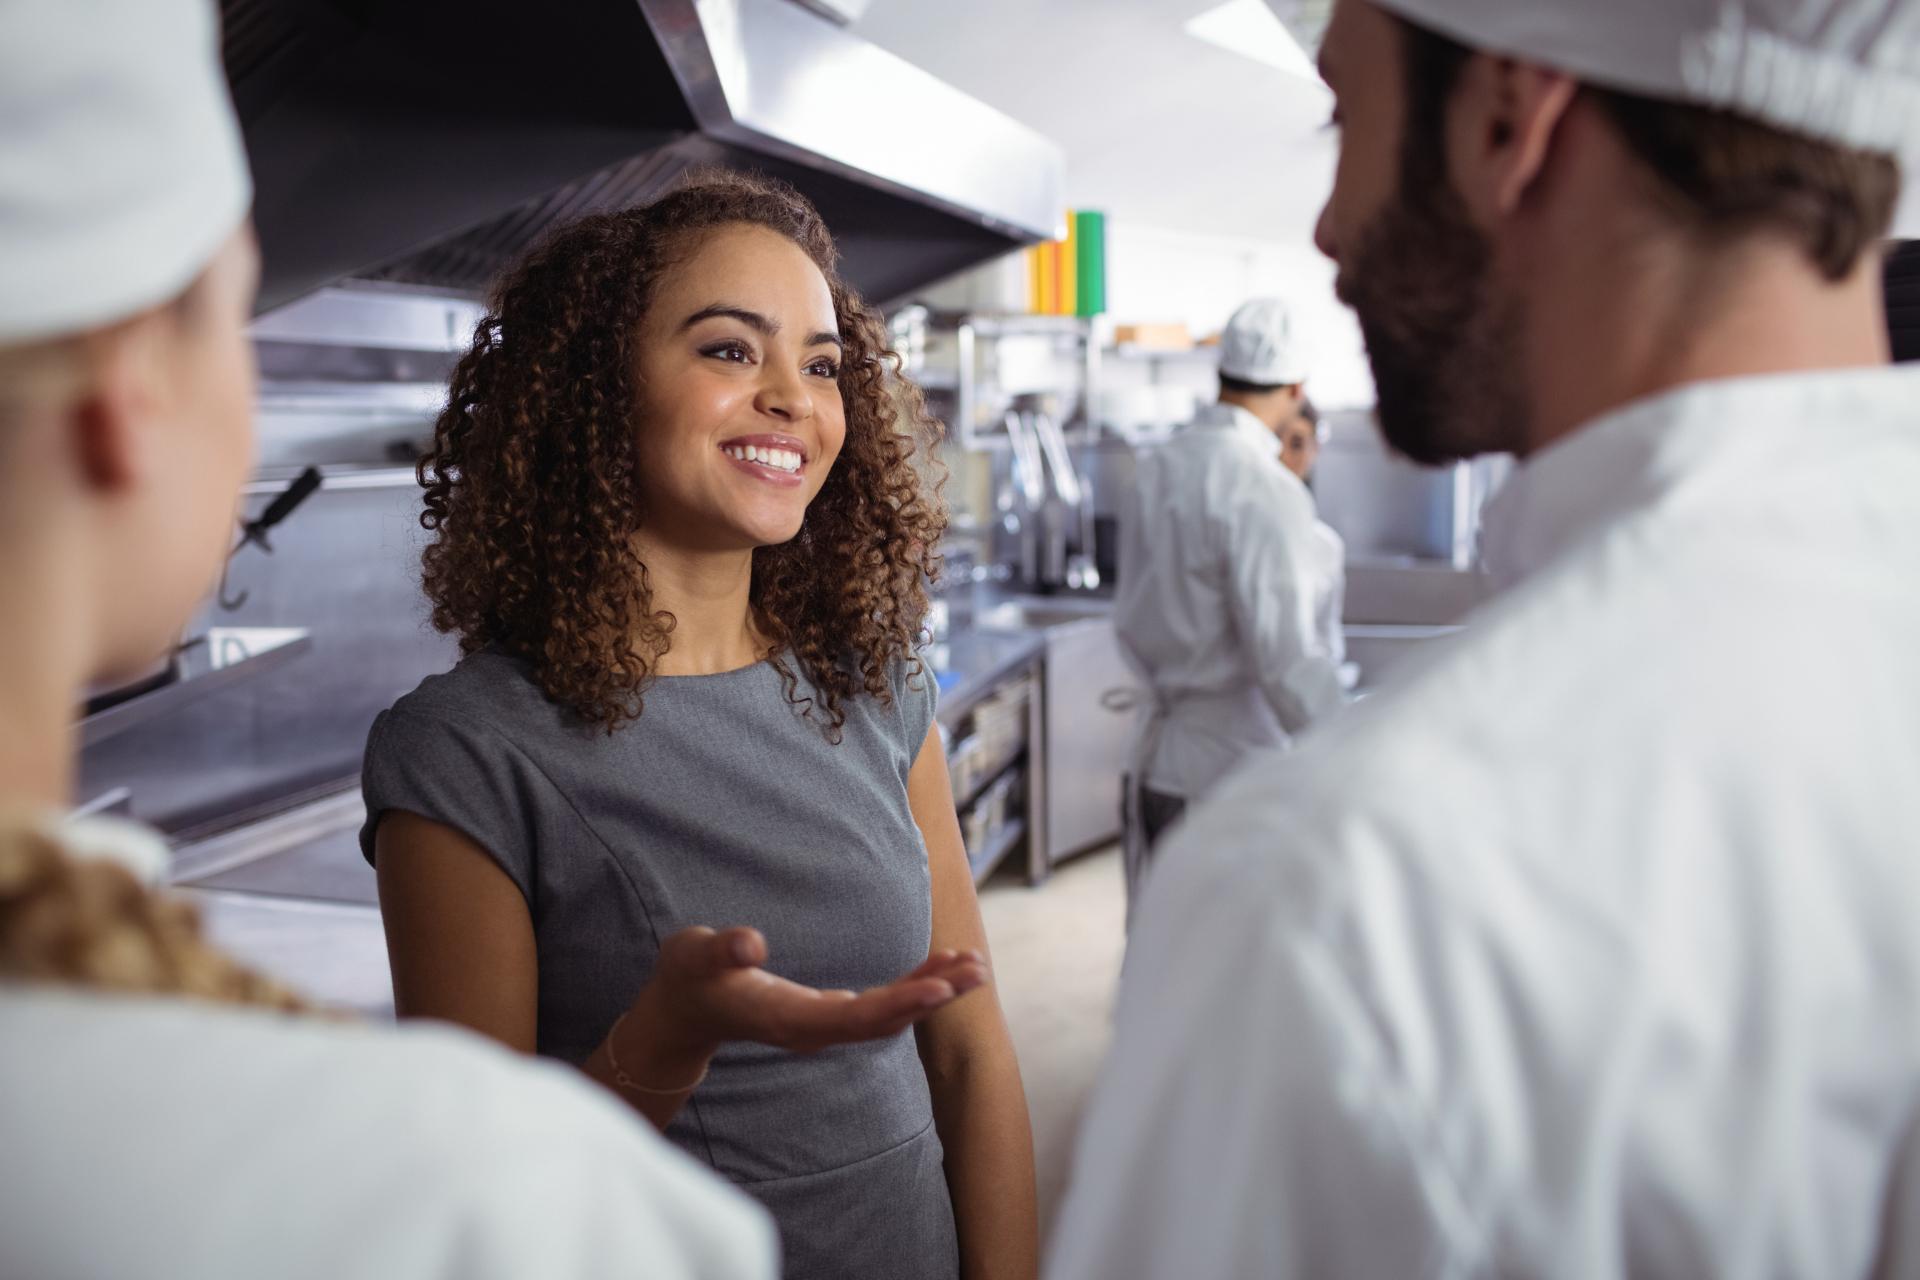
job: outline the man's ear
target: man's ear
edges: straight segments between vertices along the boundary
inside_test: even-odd
[[[1541,179],[1561,125],[1578,92],[1579,82],[1569,75],[1510,58],[1480,56],[1472,59],[1456,99],[1450,151],[1455,184],[1473,212],[1490,221],[1513,214]]]

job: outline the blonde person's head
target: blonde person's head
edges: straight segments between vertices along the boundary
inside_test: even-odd
[[[258,278],[248,167],[220,56],[217,7],[208,0],[107,0],[81,8],[55,0],[20,0],[0,6],[0,348],[0,633],[7,656],[0,675],[0,978],[293,1007],[298,1002],[208,947],[189,906],[147,889],[121,866],[69,856],[43,823],[7,820],[8,806],[40,814],[71,802],[72,713],[88,684],[132,675],[166,654],[212,583],[231,544],[238,494],[251,462],[253,363],[247,329]]]
[[[252,353],[246,330],[258,268],[251,229],[241,225],[186,290],[170,301],[86,331],[0,346],[0,570],[21,587],[34,580],[59,598],[42,601],[41,615],[53,615],[52,604],[69,606],[89,624],[63,647],[84,661],[83,679],[103,680],[136,672],[165,652],[213,582],[232,540],[237,499],[252,459]]]

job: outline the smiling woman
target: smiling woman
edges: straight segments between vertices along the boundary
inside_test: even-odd
[[[913,384],[888,377],[883,321],[833,275],[836,253],[827,229],[804,199],[782,186],[734,175],[708,175],[648,208],[586,218],[561,230],[504,279],[458,371],[421,475],[427,490],[425,525],[439,534],[425,556],[424,582],[437,628],[457,634],[468,654],[496,645],[542,657],[537,677],[546,694],[610,729],[639,714],[647,684],[671,649],[677,617],[657,607],[643,548],[662,539],[753,551],[752,604],[784,676],[787,647],[818,693],[818,714],[837,728],[842,700],[858,691],[884,696],[887,665],[912,655],[945,516],[911,464],[938,434]],[[770,364],[784,378],[763,393],[787,402],[750,411]],[[762,453],[800,453],[802,464],[771,475]],[[751,307],[748,294],[777,292],[780,280],[794,280],[790,297]],[[772,493],[721,485],[735,474],[775,483]],[[796,307],[795,330],[783,330],[772,306]],[[704,434],[714,453],[682,446]],[[783,497],[778,481],[801,477]]]
[[[985,944],[934,719],[935,688],[914,655],[943,517],[912,463],[935,434],[916,390],[890,369],[881,320],[837,279],[833,243],[812,207],[787,187],[733,175],[707,175],[647,208],[589,218],[561,231],[506,277],[459,368],[421,475],[429,530],[424,579],[436,626],[459,635],[465,658],[380,716],[368,740],[364,849],[377,868],[399,1012],[460,1022],[515,1047],[577,1064],[774,1212],[790,1277],[907,1280],[1033,1274],[1036,1254],[1031,1147],[1019,1074],[987,971]]]

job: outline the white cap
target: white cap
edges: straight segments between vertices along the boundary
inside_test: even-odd
[[[1907,154],[1920,152],[1920,4],[1913,0],[1372,0],[1380,7],[1469,46],[1556,68],[1600,87],[1656,98],[1726,109],[1785,130],[1864,150]],[[1289,0],[1268,0],[1284,8]]]
[[[1220,374],[1262,386],[1296,385],[1307,381],[1308,363],[1289,308],[1280,299],[1260,298],[1243,304],[1230,319],[1221,337]]]
[[[125,318],[177,296],[193,282],[246,215],[252,192],[241,138],[221,64],[213,0],[5,0],[0,3],[0,345],[75,333]]]

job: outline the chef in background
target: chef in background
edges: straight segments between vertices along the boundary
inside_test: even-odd
[[[1230,318],[1221,339],[1219,400],[1139,459],[1136,488],[1125,512],[1114,623],[1129,663],[1146,686],[1150,701],[1127,783],[1124,831],[1129,902],[1135,898],[1153,845],[1172,822],[1248,753],[1284,744],[1344,703],[1337,656],[1318,621],[1339,591],[1339,566],[1330,562],[1305,478],[1283,462],[1283,441],[1315,428],[1301,422],[1309,367],[1292,311],[1282,299],[1262,298],[1245,303]],[[1296,439],[1294,455],[1312,463]]]
[[[1413,669],[1285,757],[1249,761],[1188,817],[1160,856],[1134,923],[1111,1055],[1089,1110],[1050,1265],[1054,1280],[1521,1276],[1849,1280],[1920,1276],[1920,481],[1920,371],[1889,366],[1878,257],[1901,189],[1898,156],[1920,147],[1920,0],[1335,0],[1319,60],[1343,130],[1335,185],[1316,234],[1366,338],[1387,440],[1426,464],[1510,452],[1521,462],[1485,515],[1482,551],[1501,592]]]
[[[1314,614],[1314,631],[1322,650],[1338,668],[1342,687],[1350,689],[1357,681],[1358,669],[1344,662],[1346,650],[1342,619],[1344,606],[1346,546],[1343,537],[1315,513],[1312,554],[1316,559]],[[1329,427],[1315,402],[1304,397],[1295,418],[1281,433],[1281,461],[1313,492],[1313,481],[1321,451],[1329,435]]]

